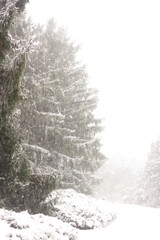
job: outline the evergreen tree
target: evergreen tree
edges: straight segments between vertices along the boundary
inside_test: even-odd
[[[143,204],[154,207],[160,207],[160,139],[159,139],[154,143],[152,144],[150,153],[148,157],[148,160],[145,167],[144,172],[141,183],[143,191],[142,192],[141,200]]]
[[[25,63],[25,58],[26,48],[22,49],[20,45],[10,36],[9,30],[15,16],[23,10],[25,5],[27,1],[25,0],[20,1],[1,1],[0,17],[1,21],[0,26],[0,178],[1,194],[8,191],[7,186],[19,175],[20,180],[25,180],[27,176],[27,163],[23,162],[17,162],[16,155],[18,151],[19,144],[16,133],[11,120],[15,109],[16,104],[20,98],[20,81],[22,73],[24,69]],[[21,165],[25,166],[23,178],[20,174]]]
[[[21,109],[21,121],[20,125],[22,129],[25,129],[24,146],[28,152],[30,160],[33,162],[34,169],[41,171],[47,166],[48,171],[56,169],[61,173],[62,177],[59,187],[72,187],[84,192],[88,192],[91,187],[91,183],[95,182],[95,178],[91,174],[98,169],[106,159],[100,152],[100,141],[96,136],[102,129],[101,124],[101,120],[95,118],[93,112],[97,105],[97,94],[96,90],[88,88],[87,81],[87,76],[85,67],[76,61],[76,55],[79,47],[75,46],[67,36],[63,28],[57,28],[54,20],[50,20],[45,29],[39,27],[35,30],[38,36],[36,43],[33,44],[33,49],[28,62],[25,77],[25,91],[30,102],[24,100]]]
[[[0,1],[1,5],[0,14],[0,197],[4,202],[6,207],[10,208],[14,208],[18,210],[23,209],[27,209],[33,212],[38,211],[38,207],[48,194],[51,191],[55,188],[55,175],[38,175],[30,174],[30,170],[28,162],[22,152],[18,134],[15,128],[15,121],[17,113],[17,104],[21,98],[20,90],[22,74],[24,70],[26,58],[26,52],[29,46],[25,46],[19,41],[11,35],[10,30],[11,25],[16,16],[23,11],[27,0],[17,0],[7,1]]]

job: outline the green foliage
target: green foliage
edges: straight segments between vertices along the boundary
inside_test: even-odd
[[[14,209],[16,211],[28,210],[31,213],[39,213],[41,210],[41,204],[45,199],[48,195],[49,193],[55,189],[56,180],[56,176],[52,175],[53,176],[49,175],[44,174],[46,175],[30,175],[29,181],[24,183],[18,180],[16,181],[11,181],[7,183],[5,181],[5,189],[3,186],[3,194],[6,198],[4,200],[5,206],[10,209]],[[1,179],[0,184],[3,184]]]
[[[18,178],[18,172],[20,172],[20,165],[22,165],[21,161],[17,162],[18,151],[20,145],[17,136],[16,131],[11,123],[12,113],[19,99],[19,85],[21,76],[24,69],[25,59],[25,53],[20,53],[13,57],[12,51],[16,50],[16,46],[12,46],[12,41],[9,36],[9,28],[17,12],[16,5],[15,7],[16,1],[11,2],[7,1],[6,6],[5,4],[0,13],[1,20],[0,33],[0,46],[1,44],[0,53],[0,91],[0,180],[0,197],[3,199],[7,198],[11,188],[13,192],[14,190],[15,183]],[[27,166],[25,166],[24,172],[29,172]]]
[[[9,36],[9,28],[14,17],[16,15],[17,9],[15,5],[17,1],[12,1],[14,2],[7,1],[6,5],[2,9],[0,13],[2,23],[0,29],[0,37],[1,47],[0,51],[4,53],[3,57],[1,58],[0,65],[0,167],[1,165],[0,172],[0,177],[5,178],[5,181],[8,181],[8,179],[12,179],[16,176],[13,161],[14,163],[14,156],[18,149],[19,143],[17,137],[16,132],[11,124],[10,119],[13,111],[19,99],[19,90],[20,80],[24,69],[25,61],[25,53],[19,52],[17,56],[13,56],[12,51],[16,50],[16,46],[12,46],[12,42]]]
[[[19,144],[17,138],[16,133],[10,122],[10,118],[13,111],[19,98],[19,84],[22,73],[24,68],[25,60],[25,54],[20,54],[13,59],[15,60],[9,59],[10,53],[12,52],[11,45],[11,41],[9,41],[8,33],[11,22],[16,11],[15,4],[8,1],[4,7],[1,12],[2,24],[0,30],[0,36],[1,48],[0,50],[6,54],[1,58],[0,65],[0,124],[0,167],[1,165],[0,172],[0,177],[5,178],[5,181],[8,181],[8,179],[13,179],[15,176],[15,171],[13,165],[13,157],[18,148]],[[6,39],[6,44],[5,42]]]
[[[9,175],[12,174],[12,157],[15,152],[17,149],[17,141],[14,130],[12,128],[9,124],[6,124],[6,125],[0,128],[0,151],[1,155],[0,166],[0,176],[3,177],[7,178],[11,176]]]
[[[4,202],[6,208],[13,208],[16,210],[23,210],[27,209],[32,212],[38,212],[40,202],[44,200],[49,193],[55,188],[56,177],[54,174],[42,175],[32,175],[29,163],[21,147],[20,139],[16,129],[14,119],[13,117],[15,109],[21,97],[20,92],[20,87],[21,79],[25,66],[27,49],[24,47],[20,49],[18,43],[9,36],[9,29],[11,24],[16,15],[23,11],[25,4],[28,0],[19,0],[17,1],[8,1],[3,7],[0,12],[1,23],[0,30],[0,197]]]

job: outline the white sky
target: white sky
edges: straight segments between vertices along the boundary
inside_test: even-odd
[[[116,155],[127,157],[131,159],[142,159],[146,157],[150,149],[151,142],[157,139],[160,134],[160,2],[157,0],[30,0],[31,4],[27,7],[35,21],[45,22],[49,17],[54,16],[58,23],[68,29],[69,34],[73,39],[83,44],[83,50],[81,51],[84,61],[88,66],[88,70],[90,77],[90,83],[100,89],[100,94],[99,113],[106,118],[103,136],[104,150],[109,157]]]

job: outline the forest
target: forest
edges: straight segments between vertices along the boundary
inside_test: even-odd
[[[49,227],[43,238],[31,238],[37,239],[77,239],[77,229],[84,230],[106,227],[117,218],[116,210],[111,208],[110,202],[117,202],[141,205],[147,207],[160,208],[160,139],[153,143],[145,165],[139,172],[133,172],[129,166],[123,167],[115,161],[115,165],[109,163],[109,159],[101,151],[102,145],[100,135],[104,128],[102,119],[97,117],[95,113],[98,102],[98,90],[89,86],[87,68],[77,57],[80,47],[68,36],[67,32],[63,27],[59,27],[53,17],[46,25],[34,24],[31,19],[26,17],[25,7],[29,0],[0,0],[0,224],[4,219],[13,229],[24,229],[32,226],[22,221],[23,217],[29,220],[30,214],[35,215],[32,219],[35,225],[39,215],[44,221],[49,221]],[[49,220],[48,216],[52,217],[57,227],[52,236],[52,220]],[[97,198],[97,196],[105,196],[106,200]],[[13,219],[19,216],[20,221]],[[65,224],[60,231],[62,222]],[[21,234],[21,239],[26,239]]]
[[[50,192],[57,188],[71,188],[84,193],[90,193],[93,185],[100,181],[93,174],[104,162],[106,158],[100,151],[101,144],[97,135],[102,129],[101,119],[97,119],[94,115],[94,111],[97,105],[97,89],[89,88],[87,82],[87,74],[85,66],[76,60],[76,54],[79,48],[67,36],[67,34],[63,28],[57,28],[53,19],[50,20],[46,26],[34,26],[30,20],[26,20],[25,14],[21,13],[25,6],[26,1],[8,1],[1,11],[2,20],[1,29],[1,97],[0,154],[1,157],[0,161],[1,169],[0,175],[1,197],[8,206],[25,210],[30,208],[31,212],[35,211],[35,204],[41,203]]]

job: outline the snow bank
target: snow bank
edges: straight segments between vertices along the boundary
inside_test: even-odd
[[[105,227],[112,221],[114,220],[116,216],[114,212],[111,210],[111,206],[107,204],[106,200],[97,199],[78,193],[75,191],[70,189],[68,190],[60,190],[54,191],[51,195],[46,201],[47,204],[48,202],[48,207],[52,205],[49,203],[53,203],[53,208],[49,210],[51,210],[50,214],[55,217],[62,220],[62,221],[70,223],[73,227],[80,229],[91,229]]]
[[[115,217],[115,214],[110,210],[111,206],[107,204],[105,200],[94,199],[83,194],[76,193],[76,191],[72,190],[58,190],[53,192],[50,197],[46,201],[47,205],[53,216],[48,216],[41,214],[31,215],[26,211],[18,213],[13,211],[9,211],[4,209],[0,209],[0,240],[50,240],[76,240],[79,236],[80,229],[90,229],[104,227],[108,225]]]
[[[68,224],[61,221],[53,217],[44,216],[43,214],[31,215],[27,213],[29,212],[23,212],[17,213],[13,211],[9,211],[2,209],[0,209],[0,239],[5,240],[50,240],[48,239],[57,240],[76,240],[77,232],[75,229]]]
[[[120,204],[114,204],[113,207],[115,209],[117,213],[117,217],[115,221],[106,228],[93,230],[83,231],[79,231],[79,240],[98,240],[96,239],[103,240],[159,240],[160,238],[160,232],[159,228],[160,224],[160,209],[156,209],[144,207],[142,207],[134,205]]]

